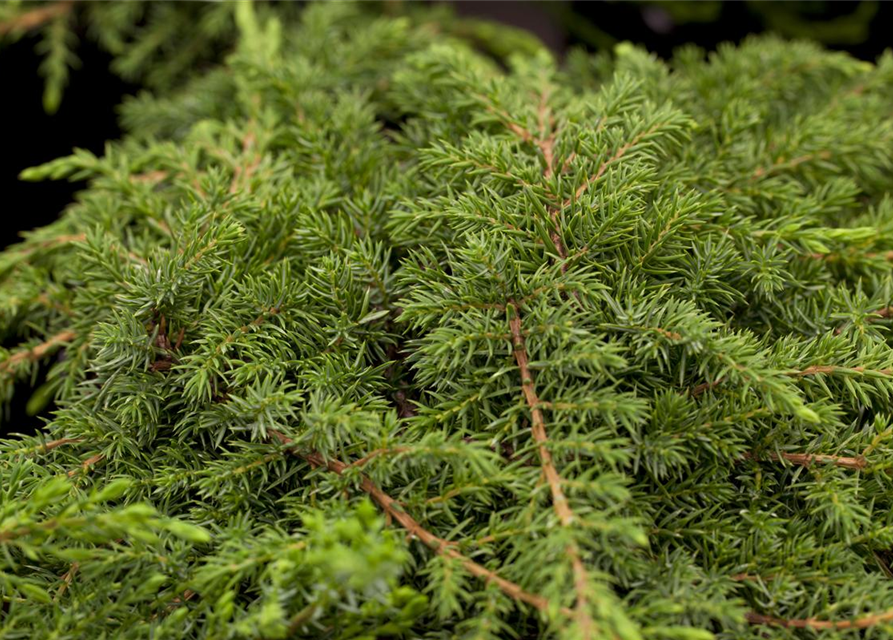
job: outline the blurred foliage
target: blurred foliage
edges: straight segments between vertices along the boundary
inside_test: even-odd
[[[749,12],[763,23],[765,29],[786,37],[807,38],[831,45],[859,44],[868,39],[871,22],[878,10],[878,3],[874,1],[854,2],[820,2],[810,1],[770,2],[746,0],[745,4]],[[659,7],[668,13],[676,24],[699,23],[715,23],[723,18],[723,2],[717,0],[672,2],[662,1],[641,3],[647,6]],[[844,6],[844,13],[839,13]]]
[[[864,44],[873,39],[883,39],[886,46],[886,34],[882,32],[882,4],[873,0],[850,2],[821,2],[811,1],[769,2],[753,0],[742,2],[723,2],[719,0],[692,1],[649,0],[640,2],[560,3],[547,3],[543,5],[572,39],[590,48],[605,49],[625,39],[635,39],[651,49],[665,37],[674,34],[702,47],[725,40],[737,40],[750,33],[771,32],[786,38],[810,39],[829,46],[845,48]],[[639,37],[631,38],[631,30],[640,30]]]

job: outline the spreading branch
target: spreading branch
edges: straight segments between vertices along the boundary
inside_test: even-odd
[[[557,130],[550,133],[553,119],[549,102],[550,92],[546,84],[539,94],[537,109],[537,119],[539,135],[535,135],[525,128],[512,121],[509,114],[496,108],[491,104],[485,102],[487,109],[501,119],[504,125],[523,142],[533,144],[542,154],[544,162],[543,177],[548,180],[554,173],[554,145],[558,134]],[[550,237],[560,258],[564,261],[567,256],[566,251],[558,231],[558,218],[561,208],[557,206],[550,206],[549,213],[553,228]],[[563,274],[567,268],[563,263],[561,268]]]
[[[572,205],[574,201],[579,200],[592,185],[600,179],[608,168],[622,159],[627,152],[644,138],[654,133],[660,126],[656,125],[637,135],[630,141],[619,147],[616,152],[602,163],[594,174],[579,186],[573,198],[567,200],[563,203],[563,207],[568,207]]]
[[[531,415],[531,431],[537,446],[543,472],[551,492],[553,507],[561,525],[565,527],[571,527],[575,518],[562,489],[562,480],[553,462],[548,446],[548,439],[545,428],[545,422],[541,408],[542,404],[537,394],[532,373],[529,368],[529,359],[523,334],[520,310],[514,306],[514,314],[510,321],[514,357],[520,371],[523,394]],[[577,593],[576,616],[584,638],[595,637],[586,599],[588,576],[576,544],[571,543],[567,546],[566,551],[570,559],[574,575],[575,589]]]
[[[549,602],[546,598],[526,591],[518,585],[505,579],[457,551],[454,544],[431,533],[405,511],[396,501],[383,491],[368,477],[360,475],[360,487],[379,505],[389,518],[399,523],[402,527],[428,547],[441,555],[460,562],[468,572],[490,584],[493,584],[513,599],[527,604],[542,612],[547,612],[550,606]],[[330,460],[315,451],[305,452],[296,448],[294,441],[278,431],[270,430],[269,433],[288,449],[291,454],[303,459],[315,467],[323,468],[340,475],[353,466],[338,460]]]

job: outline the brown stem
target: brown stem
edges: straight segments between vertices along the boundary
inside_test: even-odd
[[[745,573],[739,573],[731,576],[730,575],[730,579],[737,582],[752,581],[762,580],[766,580],[771,578],[771,576],[762,576],[753,574]]]
[[[523,335],[521,315],[518,308],[514,306],[514,315],[510,321],[514,356],[519,368],[522,381],[522,391],[531,414],[531,431],[537,446],[543,472],[551,491],[553,507],[562,526],[569,527],[573,525],[574,515],[562,490],[562,480],[554,465],[548,446],[548,439],[545,429],[545,423],[541,409],[542,404],[537,395],[532,373],[529,368],[529,360]],[[595,637],[592,621],[587,609],[586,596],[588,577],[576,544],[570,543],[566,550],[572,565],[575,589],[577,593],[576,614],[583,638]]]
[[[555,247],[560,259],[563,261],[567,259],[567,254],[557,229],[559,225],[558,218],[560,211],[556,208],[552,208],[550,211],[550,216],[555,229],[550,233],[550,237]],[[564,262],[559,266],[563,275],[566,271],[566,264]]]
[[[50,297],[47,292],[42,292],[34,298],[36,303],[51,309],[58,311],[63,314],[70,317],[74,314],[71,309],[67,304],[53,300]]]
[[[554,145],[557,133],[546,134],[551,116],[551,110],[548,103],[549,97],[549,92],[545,87],[540,94],[537,113],[539,136],[535,136],[527,129],[512,122],[509,114],[488,105],[487,109],[502,119],[505,126],[524,142],[533,144],[539,149],[543,156],[545,166],[543,172],[544,179],[549,179],[554,174]],[[567,255],[558,231],[558,217],[561,210],[557,207],[550,207],[550,216],[554,229],[549,235],[561,260],[565,260]],[[563,274],[566,270],[566,265],[562,264],[561,269]]]
[[[893,369],[870,370],[863,367],[846,367],[831,365],[814,365],[802,370],[787,372],[787,375],[794,377],[801,377],[824,374],[832,374],[836,372],[865,373],[878,373],[884,375],[893,375]]]
[[[138,174],[132,174],[129,178],[131,182],[140,183],[145,183],[154,184],[166,179],[170,175],[168,171],[162,170],[154,170]]]
[[[91,467],[105,459],[104,454],[96,454],[86,459],[78,468],[68,471],[68,477],[73,477],[80,472],[86,473]]]
[[[53,601],[58,601],[68,588],[79,568],[79,563],[75,561],[71,564],[69,569],[62,577],[62,583],[58,589]]]
[[[397,521],[401,526],[435,552],[460,562],[469,573],[495,585],[506,594],[516,600],[530,605],[540,611],[545,612],[549,610],[549,601],[543,597],[526,591],[518,585],[503,578],[457,551],[451,542],[435,536],[403,510],[401,506],[366,476],[360,475],[360,486],[382,509],[390,519]],[[295,449],[293,440],[278,431],[271,430],[268,432],[282,444],[288,446],[290,453],[305,460],[314,466],[325,468],[340,475],[352,466],[337,460],[328,460],[316,451],[304,452]]]
[[[773,460],[784,460],[793,464],[805,466],[809,466],[816,463],[823,464],[832,464],[840,467],[859,470],[866,469],[868,462],[864,456],[848,457],[819,454],[789,453],[770,453],[765,456]],[[760,459],[754,454],[748,454],[744,457],[750,458],[756,460]]]
[[[87,237],[86,233],[80,233],[76,234],[65,234],[40,242],[39,247],[44,248],[60,244],[83,242]]]
[[[58,447],[70,444],[74,444],[82,442],[81,438],[61,438],[44,444],[40,452],[45,452],[50,451]]]
[[[537,113],[538,125],[540,136],[534,140],[543,154],[545,163],[544,176],[547,179],[552,176],[554,169],[554,143],[556,138],[556,134],[547,135],[547,130],[550,126],[551,122],[551,110],[549,104],[550,92],[546,86],[540,93]]]
[[[833,621],[834,620],[819,620],[814,618],[798,619],[784,619],[752,612],[745,614],[746,621],[751,624],[818,630],[836,630],[863,629],[887,622],[893,621],[893,609],[881,613],[869,614],[853,619]]]
[[[229,190],[229,194],[235,194],[239,189],[241,183],[248,181],[262,161],[262,157],[260,153],[254,153],[249,162],[245,167],[238,165],[235,166],[232,180]],[[254,147],[256,143],[256,137],[253,132],[249,132],[242,140],[242,145],[243,155],[246,156]]]
[[[554,172],[554,145],[557,135],[557,131],[547,135],[551,111],[548,104],[549,92],[545,89],[541,92],[538,110],[538,120],[540,136],[534,140],[543,155],[545,164],[543,175],[545,179],[551,178]],[[552,206],[549,211],[553,227],[550,237],[562,262],[560,268],[562,273],[566,272],[566,265],[563,261],[567,259],[567,253],[560,236],[558,218],[560,214],[560,208]]]
[[[64,16],[70,12],[74,4],[74,0],[63,0],[49,5],[40,7],[23,13],[5,22],[0,22],[0,36],[15,31],[27,31],[41,26],[57,17]]]
[[[524,341],[519,305],[513,301],[511,305],[515,314],[510,323],[515,358],[521,372],[523,392],[532,416],[532,434],[537,443],[542,469],[551,490],[553,506],[562,526],[569,527],[575,518],[561,487],[562,481],[552,461],[541,408],[542,404],[537,396],[532,376],[529,370],[527,353]],[[510,122],[507,116],[503,118],[508,128],[526,142],[533,142],[543,154],[545,162],[544,178],[549,179],[554,173],[554,142],[557,134],[546,135],[550,112],[548,101],[548,91],[544,90],[540,96],[538,112],[539,137],[535,137],[529,131]],[[593,637],[593,624],[587,609],[585,595],[587,589],[588,577],[576,544],[571,543],[566,550],[573,568],[575,589],[577,593],[576,614],[583,638]],[[553,226],[550,237],[561,260],[565,260],[567,256],[559,231],[558,218],[562,207],[550,207],[550,216]],[[602,164],[596,175],[577,191],[577,199],[589,185],[600,177],[611,163],[620,159],[628,149],[649,132],[645,132],[623,147],[611,158]],[[566,266],[562,261],[561,270],[565,274]]]
[[[561,170],[561,174],[566,173],[577,156],[576,152],[571,152],[563,164]]]
[[[0,362],[0,373],[10,370],[13,366],[22,361],[27,360],[37,360],[45,356],[48,352],[61,343],[69,342],[76,337],[76,333],[70,330],[66,330],[50,338],[44,342],[30,349],[17,352],[4,361]]]

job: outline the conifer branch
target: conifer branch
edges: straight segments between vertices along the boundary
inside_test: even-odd
[[[553,506],[562,526],[569,527],[575,519],[562,489],[562,480],[553,463],[547,445],[548,441],[540,401],[536,394],[533,378],[529,369],[519,306],[514,301],[505,306],[512,308],[513,316],[510,321],[514,356],[522,377],[522,390],[531,414],[532,433],[537,445],[543,471],[551,490]],[[587,609],[586,596],[588,576],[576,544],[570,543],[566,550],[571,561],[577,595],[576,615],[584,640],[593,636],[593,623]],[[547,122],[549,118],[548,90],[542,90],[537,111],[540,136],[535,138],[526,130],[516,132],[526,141],[533,141],[543,154],[545,165],[543,175],[546,180],[552,176],[554,160],[553,146],[557,134],[546,136]],[[562,273],[566,273],[566,253],[559,230],[560,207],[550,207],[549,212],[553,227],[550,237],[562,262],[560,268]],[[593,181],[597,180],[606,169],[610,161],[605,161]],[[614,159],[619,160],[629,147],[622,147]]]
[[[607,169],[612,165],[621,160],[628,151],[646,137],[656,132],[663,125],[657,124],[647,130],[637,135],[630,141],[620,146],[614,154],[605,161],[601,163],[595,174],[591,176],[580,185],[575,193],[574,197],[567,200],[563,203],[562,208],[566,208],[572,205],[574,201],[578,201],[591,186],[600,179]]]
[[[893,369],[872,369],[860,366],[854,367],[847,367],[832,365],[815,365],[799,370],[786,372],[786,375],[794,377],[805,377],[826,374],[842,373],[865,374],[875,374],[885,376],[893,375]]]
[[[73,528],[86,525],[96,518],[95,516],[80,514],[74,515],[64,512],[58,515],[42,520],[17,525],[14,519],[7,520],[8,528],[0,529],[0,545],[21,539],[38,532],[52,532],[65,526]]]
[[[881,613],[869,614],[848,620],[819,620],[814,618],[796,619],[786,619],[749,612],[745,614],[746,621],[751,624],[816,630],[842,630],[865,629],[885,623],[893,622],[893,609]]]
[[[547,135],[547,130],[551,124],[551,109],[549,104],[550,92],[546,82],[538,95],[537,114],[537,124],[539,135],[535,136],[528,130],[511,122],[505,124],[525,142],[532,142],[542,154],[544,159],[544,167],[543,174],[546,179],[552,177],[554,161],[554,143],[557,135],[554,131],[551,135]]]
[[[723,383],[725,379],[724,377],[718,379],[715,381],[702,383],[691,389],[690,394],[693,397],[697,397],[701,395],[705,392]]]
[[[487,102],[487,108],[501,119],[507,128],[514,133],[524,142],[534,144],[542,154],[544,160],[543,177],[547,180],[552,177],[554,170],[554,145],[557,135],[557,131],[547,135],[547,130],[551,121],[549,99],[550,94],[546,86],[540,91],[537,109],[537,116],[539,135],[535,136],[527,129],[513,122],[508,114],[495,108]],[[560,214],[560,207],[550,207],[549,212],[553,227],[550,237],[561,260],[566,259],[566,251],[558,231],[558,218]],[[561,264],[562,273],[566,272],[566,265]],[[491,168],[496,173],[495,166]]]
[[[486,95],[481,94],[477,94],[476,98],[483,104],[485,109],[499,119],[503,125],[524,142],[537,144],[538,140],[528,129],[516,123],[509,113],[495,106]]]
[[[66,346],[52,332],[95,327],[97,349],[70,335],[69,355],[31,401],[32,409],[56,394],[47,434],[0,441],[9,514],[0,544],[16,549],[0,566],[10,622],[27,637],[98,635],[133,640],[157,624],[173,640],[233,632],[246,637],[313,634],[314,628],[341,640],[360,632],[638,640],[642,636],[735,636],[743,619],[739,583],[753,580],[798,586],[788,593],[783,618],[751,612],[753,634],[826,635],[830,640],[891,626],[883,581],[893,527],[876,515],[887,504],[893,350],[871,324],[893,320],[884,268],[893,259],[893,96],[888,61],[874,66],[804,43],[755,39],[704,60],[689,55],[672,66],[634,51],[616,68],[585,58],[568,60],[570,74],[534,46],[519,64],[495,64],[414,20],[370,19],[375,5],[272,5],[255,14],[252,3],[39,4],[0,11],[35,24],[49,53],[47,105],[54,104],[72,58],[70,15],[46,7],[75,6],[79,34],[114,49],[114,67],[150,89],[121,107],[125,136],[101,157],[79,152],[23,174],[26,179],[86,179],[86,190],[62,220],[5,251],[1,261],[2,398],[20,400],[17,379]],[[765,445],[781,417],[793,415],[794,428],[824,418],[821,446]],[[345,504],[342,492],[313,490],[302,473],[365,497]],[[795,496],[789,483],[763,482],[765,471],[798,473]],[[741,78],[724,92],[692,90],[725,78]],[[281,435],[299,414],[308,417],[300,438]],[[184,520],[153,516],[142,495]],[[88,433],[114,430],[111,449]],[[828,318],[854,318],[836,336]],[[737,588],[702,588],[720,575]],[[428,556],[428,572],[408,552]],[[179,604],[201,593],[200,607]],[[659,554],[638,547],[659,540]]]
[[[78,233],[76,234],[65,234],[39,242],[38,246],[42,248],[50,247],[61,244],[82,242],[86,240],[87,234],[85,233]]]
[[[52,300],[46,292],[42,292],[33,300],[38,304],[50,309],[52,309],[70,317],[73,315],[73,311],[69,305],[63,302],[59,302]]]
[[[551,232],[550,237],[558,255],[562,262],[560,266],[562,274],[566,273],[567,267],[565,261],[567,257],[566,251],[558,231],[558,218],[560,214],[559,210],[553,207],[550,211],[550,216],[553,224],[554,230]]]
[[[169,178],[169,172],[164,170],[153,170],[138,174],[132,174],[128,177],[130,181],[139,184],[155,184]]]
[[[27,456],[41,454],[66,445],[82,443],[81,438],[66,438],[68,437],[42,443],[34,446],[25,447],[11,451],[11,454],[16,455]],[[6,460],[0,459],[4,464],[8,464]]]
[[[63,343],[71,342],[76,336],[76,332],[69,330],[65,330],[53,336],[42,343],[29,349],[17,352],[5,360],[0,363],[0,373],[9,371],[22,361],[33,361],[41,359],[56,347]]]
[[[510,321],[514,357],[520,372],[523,394],[531,415],[531,431],[537,446],[543,472],[551,491],[553,507],[561,525],[565,527],[572,527],[575,518],[562,488],[562,480],[554,465],[548,446],[548,439],[545,429],[545,422],[541,408],[541,402],[537,395],[533,376],[528,364],[529,360],[523,335],[521,313],[517,305],[512,304],[513,315]],[[583,638],[594,638],[598,632],[593,627],[593,622],[587,608],[586,593],[588,589],[588,575],[576,544],[572,542],[565,548],[573,569],[576,594],[576,616]]]
[[[413,518],[392,498],[367,477],[360,475],[360,486],[382,509],[390,519],[397,521],[403,528],[435,552],[457,561],[470,573],[488,583],[493,584],[513,599],[527,604],[544,613],[548,612],[550,604],[546,598],[526,591],[518,585],[503,578],[496,573],[484,567],[457,551],[454,544],[431,533]],[[330,460],[315,452],[303,452],[294,447],[294,441],[276,430],[269,430],[271,435],[288,448],[289,452],[316,467],[321,467],[340,475],[353,466],[337,460]]]
[[[577,156],[577,153],[574,151],[569,154],[562,166],[560,173],[562,174],[567,173],[570,167]]]
[[[762,576],[753,574],[745,573],[739,573],[730,576],[730,579],[737,582],[755,581],[764,580],[768,580],[773,576]]]
[[[283,310],[279,307],[273,306],[265,310],[249,323],[239,327],[233,332],[226,336],[222,342],[215,347],[215,353],[220,353],[225,349],[227,345],[231,344],[241,336],[265,323],[269,317],[278,315]]]
[[[814,464],[832,464],[840,467],[858,470],[862,470],[866,468],[868,464],[867,459],[862,455],[855,457],[849,457],[821,454],[785,453],[767,453],[766,458],[773,460],[783,460],[797,465],[806,466],[810,466]],[[756,454],[747,454],[745,457],[756,460],[760,459]]]
[[[552,177],[554,170],[554,145],[558,132],[553,132],[548,136],[546,132],[550,125],[551,115],[551,110],[549,106],[549,92],[545,86],[541,92],[537,111],[540,134],[536,139],[537,145],[544,157],[544,164],[543,177],[547,180]],[[552,206],[549,210],[553,228],[550,237],[558,255],[562,261],[566,260],[567,253],[562,241],[559,229],[560,208]],[[566,272],[566,265],[563,261],[560,267],[562,273]]]

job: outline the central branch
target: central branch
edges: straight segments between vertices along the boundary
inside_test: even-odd
[[[574,520],[574,515],[563,492],[561,478],[553,462],[548,446],[548,440],[540,401],[537,395],[534,380],[529,367],[529,359],[523,334],[520,310],[515,304],[511,304],[514,314],[510,321],[514,357],[520,371],[523,393],[531,415],[531,431],[538,448],[542,468],[551,492],[554,511],[563,527],[570,527]],[[588,611],[586,593],[588,589],[588,576],[576,543],[572,542],[567,545],[566,551],[573,569],[576,597],[576,615],[582,636],[586,640],[597,636],[593,628],[593,623]]]

